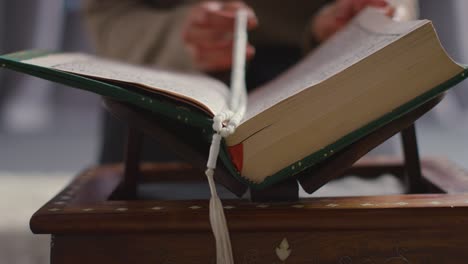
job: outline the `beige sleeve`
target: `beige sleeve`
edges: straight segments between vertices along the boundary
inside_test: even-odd
[[[97,51],[100,55],[137,64],[153,65],[183,71],[193,71],[194,67],[183,44],[181,32],[189,6],[183,5],[167,10],[152,8],[140,0],[84,0],[84,18]]]

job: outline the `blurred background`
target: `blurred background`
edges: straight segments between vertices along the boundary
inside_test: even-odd
[[[0,77],[0,263],[48,263],[49,236],[34,236],[29,232],[28,223],[31,214],[63,187],[80,170],[95,163],[99,149],[100,122],[102,111],[99,97],[89,93],[62,87],[48,82],[7,71],[1,69]],[[51,50],[93,52],[80,17],[80,0],[0,0],[0,54],[26,49],[37,48]],[[468,169],[468,81],[450,91],[443,103],[417,123],[420,148],[423,155],[436,156],[444,156]],[[468,24],[468,17],[462,12],[468,10],[468,0],[424,0],[419,3],[420,17],[433,20],[444,46],[452,57],[459,62],[468,63],[468,33],[463,26]],[[376,194],[397,192],[398,186],[394,181],[388,180],[360,185],[363,189],[351,188],[355,193]],[[399,155],[398,146],[399,142],[397,137],[381,151]],[[330,188],[340,189],[339,183],[318,192],[324,194],[331,194]],[[409,2],[414,6],[415,1],[407,0],[399,0]]]

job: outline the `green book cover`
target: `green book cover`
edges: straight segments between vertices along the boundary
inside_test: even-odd
[[[209,144],[212,121],[207,115],[187,105],[182,107],[173,101],[146,92],[128,88],[112,83],[48,68],[24,63],[21,61],[52,54],[49,52],[29,50],[0,56],[0,66],[16,71],[91,92],[136,106],[183,123],[189,126],[204,130],[207,136],[204,140]],[[464,71],[436,87],[397,108],[393,111],[344,136],[340,139],[317,152],[313,153],[299,161],[302,165],[300,170],[292,164],[270,176],[260,183],[254,183],[241,176],[232,162],[225,144],[220,154],[220,158],[233,177],[253,188],[263,188],[293,176],[305,169],[310,167],[330,157],[331,153],[335,153],[380,127],[400,117],[447,90],[465,79],[468,75],[468,67]]]

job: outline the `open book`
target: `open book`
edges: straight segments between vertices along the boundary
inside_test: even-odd
[[[249,95],[246,115],[234,134],[224,141],[221,159],[232,175],[252,187],[264,187],[296,174],[307,168],[320,162],[376,129],[410,111],[464,79],[468,73],[467,69],[451,60],[442,47],[430,21],[396,22],[371,9],[367,9],[352,21],[348,26],[302,60],[299,64],[266,85],[259,87]],[[1,66],[103,95],[138,106],[207,132],[211,133],[212,117],[227,107],[228,86],[207,76],[177,73],[125,64],[83,54],[25,51],[0,57]]]

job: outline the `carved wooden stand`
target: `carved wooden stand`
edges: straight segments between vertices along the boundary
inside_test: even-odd
[[[468,180],[468,173],[447,161],[439,159],[419,159],[413,122],[436,104],[442,98],[437,98],[355,143],[332,157],[326,162],[299,175],[297,179],[306,191],[313,192],[331,179],[351,174],[363,177],[373,177],[387,173],[395,175],[407,184],[409,194],[386,196],[297,199],[297,182],[292,180],[265,190],[251,192],[252,201],[237,199],[223,201],[230,231],[236,263],[336,263],[341,264],[364,263],[465,263],[468,256]],[[172,131],[163,130],[151,122],[151,116],[115,102],[106,101],[109,110],[130,124],[125,164],[94,167],[83,172],[60,193],[37,212],[30,221],[33,233],[52,234],[51,263],[215,263],[215,248],[208,217],[208,200],[145,200],[138,196],[138,184],[191,181],[206,181],[201,169],[205,162],[202,154],[206,150],[203,146],[195,147],[184,140],[172,142]],[[138,153],[142,132],[158,135],[161,142],[170,142],[185,157],[192,161],[190,165],[183,163],[167,163],[139,164]],[[389,157],[355,162],[369,151],[401,130],[404,149],[404,161]],[[228,185],[231,191],[239,195],[245,192],[245,188],[228,177],[222,168],[218,172],[217,181]]]

